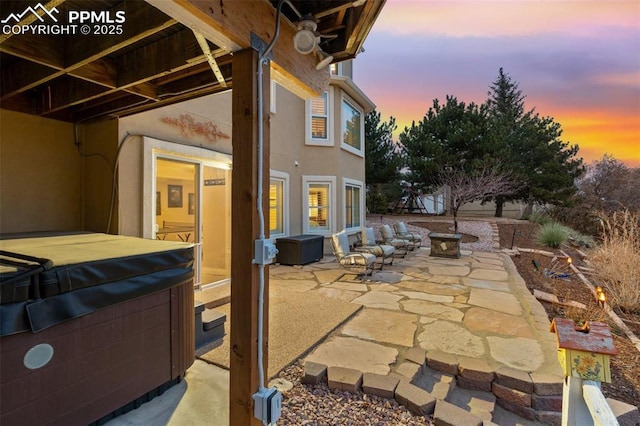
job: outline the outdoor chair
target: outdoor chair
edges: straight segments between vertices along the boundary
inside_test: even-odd
[[[373,228],[362,227],[361,230],[361,236],[360,245],[355,248],[356,251],[370,253],[375,255],[377,259],[377,263],[380,263],[380,270],[383,269],[384,264],[392,265],[395,252],[394,246],[381,244],[377,241],[376,241]]]
[[[380,228],[380,233],[384,244],[393,246],[397,251],[400,251],[403,256],[407,254],[409,250],[413,247],[413,244],[406,239],[397,237],[392,229],[389,225],[383,224]]]
[[[408,231],[407,227],[403,221],[399,221],[393,225],[396,235],[399,238],[405,239],[413,244],[413,249],[420,247],[422,242],[421,235]]]
[[[363,252],[351,252],[348,237],[344,230],[336,234],[333,234],[331,240],[335,257],[340,266],[348,270],[356,273],[357,277],[372,275],[376,257],[374,254]],[[345,273],[338,278],[338,280],[347,274]]]

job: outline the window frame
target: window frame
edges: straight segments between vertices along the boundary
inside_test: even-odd
[[[361,157],[364,157],[364,109],[348,95],[343,92],[342,91],[340,105],[340,147],[345,150]],[[360,148],[356,148],[344,142],[344,135],[346,131],[346,123],[343,117],[345,103],[355,110],[359,112],[360,116]]]
[[[334,106],[333,108],[333,87],[329,87],[326,91],[322,92],[327,94],[327,112],[326,116],[327,120],[327,138],[312,138],[312,120],[313,116],[312,111],[312,102],[314,98],[310,98],[305,101],[306,108],[305,127],[305,145],[322,146],[334,146],[334,142],[333,115]]]
[[[342,219],[344,227],[347,232],[359,232],[364,225],[364,211],[365,207],[364,200],[364,192],[365,188],[363,182],[358,180],[343,177],[342,181],[343,194],[343,198]],[[356,226],[347,227],[347,187],[359,188],[359,195],[358,199],[359,205],[359,224]]]
[[[304,234],[310,234],[328,236],[334,233],[336,221],[336,176],[308,176],[306,175],[302,177],[303,200],[302,198],[303,208],[302,217],[303,221],[302,226]],[[329,222],[326,229],[314,229],[309,226],[309,219],[310,221],[309,211],[310,207],[309,202],[309,189],[312,184],[328,185],[329,191],[328,200],[329,204],[328,206],[327,221]]]
[[[282,219],[282,233],[273,233],[269,230],[270,234],[269,235],[270,238],[279,237],[284,237],[289,235],[289,228],[290,220],[289,215],[290,211],[289,206],[289,174],[287,173],[275,170],[270,170],[270,185],[273,180],[282,182]],[[269,206],[269,214],[271,211],[271,206]]]

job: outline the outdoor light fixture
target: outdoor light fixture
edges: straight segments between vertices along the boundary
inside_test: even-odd
[[[298,22],[298,32],[294,36],[294,47],[297,52],[301,54],[306,55],[314,51],[318,44],[319,38],[316,34],[317,24],[311,20],[306,19]]]
[[[316,53],[320,60],[316,66],[316,70],[320,70],[324,68],[330,64],[333,60],[333,56],[323,51],[319,48],[318,48],[316,52]]]

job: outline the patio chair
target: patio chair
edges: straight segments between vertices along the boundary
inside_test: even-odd
[[[336,234],[333,234],[331,240],[336,261],[343,267],[348,270],[356,273],[357,277],[372,275],[376,257],[374,254],[363,252],[351,252],[348,237],[344,230]],[[338,278],[338,280],[347,274],[345,273]]]
[[[380,244],[376,241],[373,228],[363,227],[361,230],[361,238],[359,246],[355,248],[356,251],[370,253],[375,255],[377,259],[376,263],[380,263],[380,270],[383,269],[384,264],[392,264],[394,259],[395,249],[393,246],[389,245]]]
[[[407,227],[403,221],[399,221],[393,225],[395,232],[397,237],[410,241],[413,245],[413,249],[420,247],[422,242],[421,235],[408,231]]]
[[[409,250],[414,246],[406,239],[397,237],[392,229],[389,225],[383,224],[380,228],[380,233],[384,244],[393,246],[396,250],[400,251],[403,256],[407,254]]]

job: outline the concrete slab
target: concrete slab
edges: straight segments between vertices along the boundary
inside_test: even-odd
[[[394,310],[400,310],[400,306],[397,302],[403,297],[398,295],[392,294],[388,292],[371,291],[353,300],[353,303],[357,303],[366,306],[370,308],[378,308]]]
[[[472,357],[482,357],[485,353],[484,344],[481,338],[474,335],[460,325],[447,321],[439,321],[424,325],[423,332],[418,335],[418,340],[421,347],[427,350],[427,359],[429,356],[429,351],[436,350],[447,353]]]
[[[439,304],[421,300],[405,300],[400,302],[404,310],[410,312],[425,316],[458,322],[462,321],[464,314],[463,312],[457,309]]]
[[[393,344],[408,347],[412,347],[414,342],[414,337],[417,327],[414,323],[419,319],[416,315],[398,312],[381,312],[377,309],[365,308],[356,316],[345,325],[341,332],[344,335],[361,338],[362,339]]]
[[[467,310],[464,318],[463,323],[471,332],[482,331],[511,336],[530,338],[534,338],[535,336],[528,322],[523,317],[519,316],[511,315],[484,308],[473,307]]]
[[[118,417],[104,424],[111,426],[138,426],[157,425],[188,426],[201,424],[205,421],[213,425],[227,425],[229,421],[229,372],[221,368],[196,360],[192,366],[187,370],[184,381],[172,387],[163,394],[144,404],[139,408]]]
[[[363,372],[368,372],[380,374],[387,374],[390,370],[389,365],[395,363],[397,358],[398,353],[397,349],[391,348],[378,344],[348,337],[343,337],[337,336],[319,345],[305,360],[331,366],[337,366],[356,369]]]

